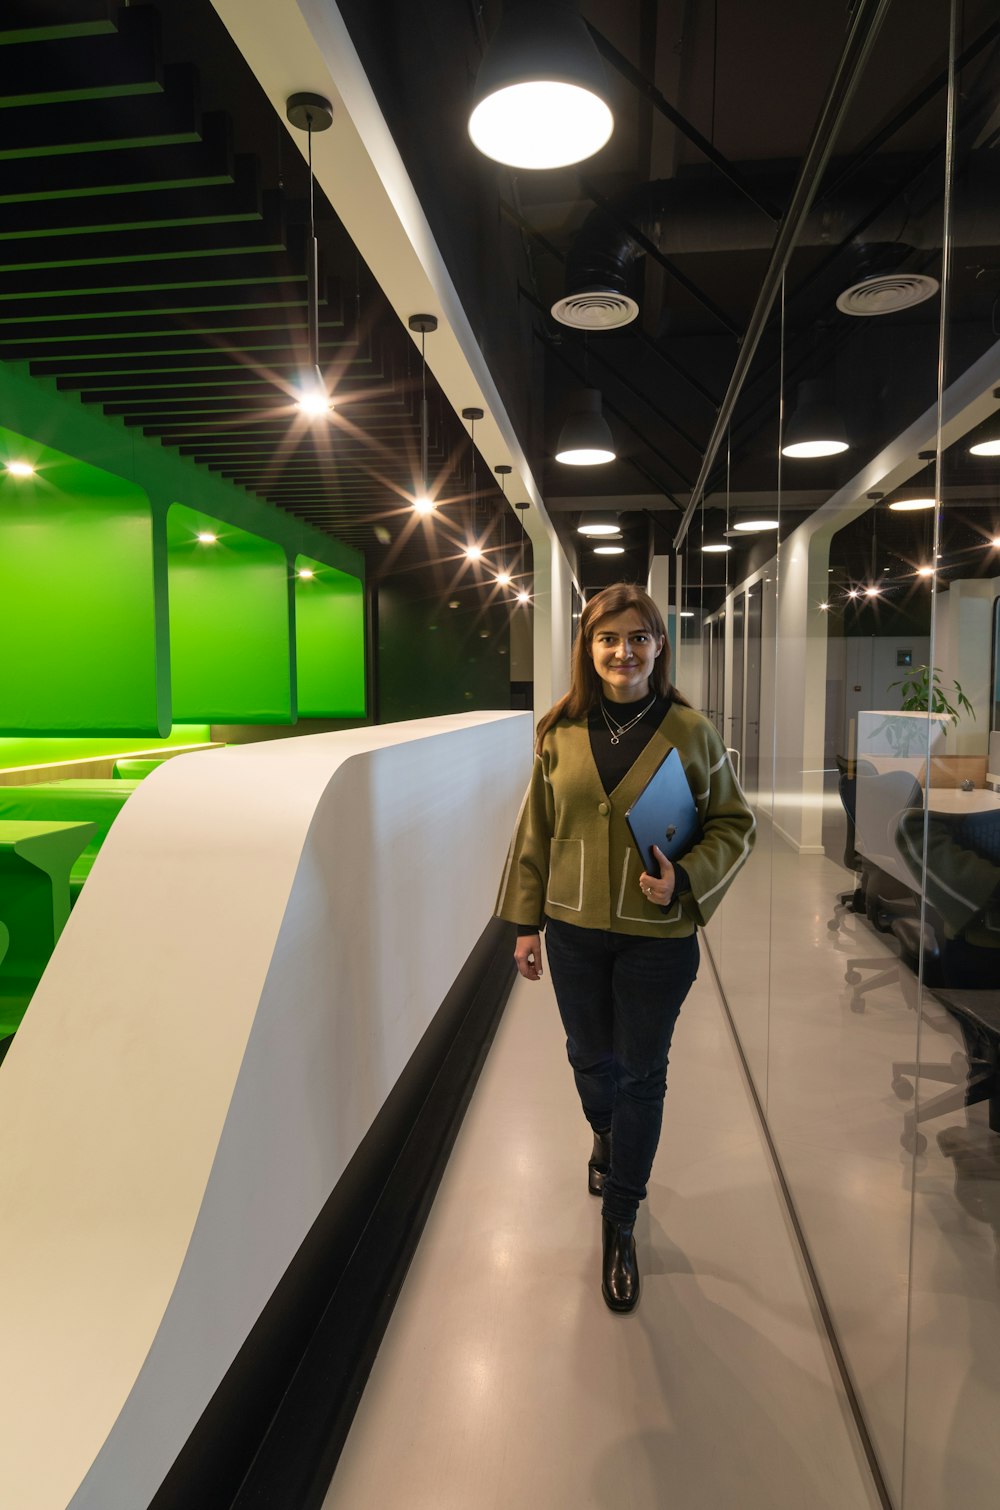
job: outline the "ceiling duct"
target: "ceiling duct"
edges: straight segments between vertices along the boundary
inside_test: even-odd
[[[636,238],[638,234],[668,257],[770,250],[776,233],[772,221],[740,192],[717,176],[688,175],[652,182],[593,210],[584,222],[567,257],[566,295],[553,305],[550,313],[560,323],[584,330],[606,330],[624,326],[636,318],[635,269],[645,250]],[[909,163],[896,158],[889,179],[884,162],[877,170],[854,175],[850,189],[833,203],[817,202],[806,219],[798,245],[835,247],[849,240],[853,230],[884,200],[894,181],[901,186],[894,202],[867,226],[865,241],[854,246],[863,274],[851,272],[837,302],[844,314],[883,315],[917,304],[937,293],[936,280],[906,270],[905,262],[913,251],[937,251],[941,243],[941,203],[923,194],[918,208]],[[978,173],[967,172],[966,183],[975,176],[975,190],[962,195],[954,210],[952,242],[957,246],[991,246],[1000,241],[1000,195],[996,171],[981,165]],[[765,197],[786,204],[792,178],[786,164],[741,165],[741,171]]]

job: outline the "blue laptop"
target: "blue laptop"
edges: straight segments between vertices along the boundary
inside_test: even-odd
[[[640,796],[626,812],[626,819],[646,870],[653,876],[659,875],[659,868],[651,849],[654,844],[672,861],[679,860],[694,846],[701,834],[697,810],[677,748],[670,751],[649,780]]]

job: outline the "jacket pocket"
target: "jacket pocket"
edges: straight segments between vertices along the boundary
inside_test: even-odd
[[[582,839],[552,839],[550,851],[549,876],[546,902],[562,909],[580,911],[583,905],[584,845]]]

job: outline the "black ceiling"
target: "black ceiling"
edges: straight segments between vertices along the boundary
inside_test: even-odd
[[[0,357],[15,361],[364,552],[374,574],[401,573],[439,593],[459,580],[462,540],[517,532],[481,459],[475,510],[467,429],[430,382],[430,465],[448,502],[433,529],[417,523],[409,507],[419,474],[419,356],[321,194],[316,203],[322,259],[321,362],[337,392],[333,421],[309,426],[294,411],[296,379],[307,362],[306,277],[307,175],[300,151],[252,78],[208,0],[122,6],[96,0],[12,0],[0,15],[0,96],[6,128],[0,214]],[[575,522],[588,497],[620,508],[628,554],[603,561],[581,552],[578,572],[585,588],[624,574],[643,578],[651,544],[668,549],[725,390],[783,212],[845,35],[850,9],[843,1],[584,0],[583,9],[605,56],[616,105],[616,134],[592,161],[553,173],[510,172],[478,156],[465,131],[469,94],[500,0],[340,0],[344,16],[560,534],[573,550]],[[935,0],[898,0],[889,11],[786,280],[784,305],[767,327],[707,492],[706,532],[780,494],[783,529],[828,495],[935,398],[940,299],[878,319],[852,319],[835,309],[835,294],[873,266],[940,275],[948,7]],[[950,378],[995,340],[1000,271],[996,111],[999,25],[992,0],[967,0],[963,8],[948,357]],[[641,306],[634,326],[586,337],[550,317],[584,224],[598,207],[628,248],[629,288]],[[779,396],[815,374],[828,379],[851,431],[852,451],[822,463],[776,462]],[[555,437],[574,388],[600,387],[620,452],[610,468],[568,471],[552,459]],[[945,480],[980,534],[993,528],[994,475],[967,468],[956,447]],[[709,607],[753,545],[691,566]],[[920,548],[914,520],[887,526],[884,540],[901,562]],[[869,546],[861,528],[841,540],[845,576],[860,576]]]

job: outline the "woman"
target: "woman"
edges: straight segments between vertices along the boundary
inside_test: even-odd
[[[540,719],[532,777],[519,817],[499,892],[497,915],[519,925],[515,961],[522,977],[535,981],[542,975],[540,931],[546,926],[547,954],[581,1104],[595,1136],[588,1180],[590,1192],[603,1197],[603,1296],[612,1311],[632,1311],[638,1301],[640,1284],[633,1229],[659,1140],[669,1047],[675,1022],[699,966],[696,928],[706,923],[751,849],[755,826],[717,731],[670,686],[670,655],[662,617],[646,591],[622,582],[597,593],[583,612],[573,654],[571,691]],[[702,834],[676,865],[656,849],[657,875],[645,870],[624,816],[672,747],[679,752],[698,811]]]

